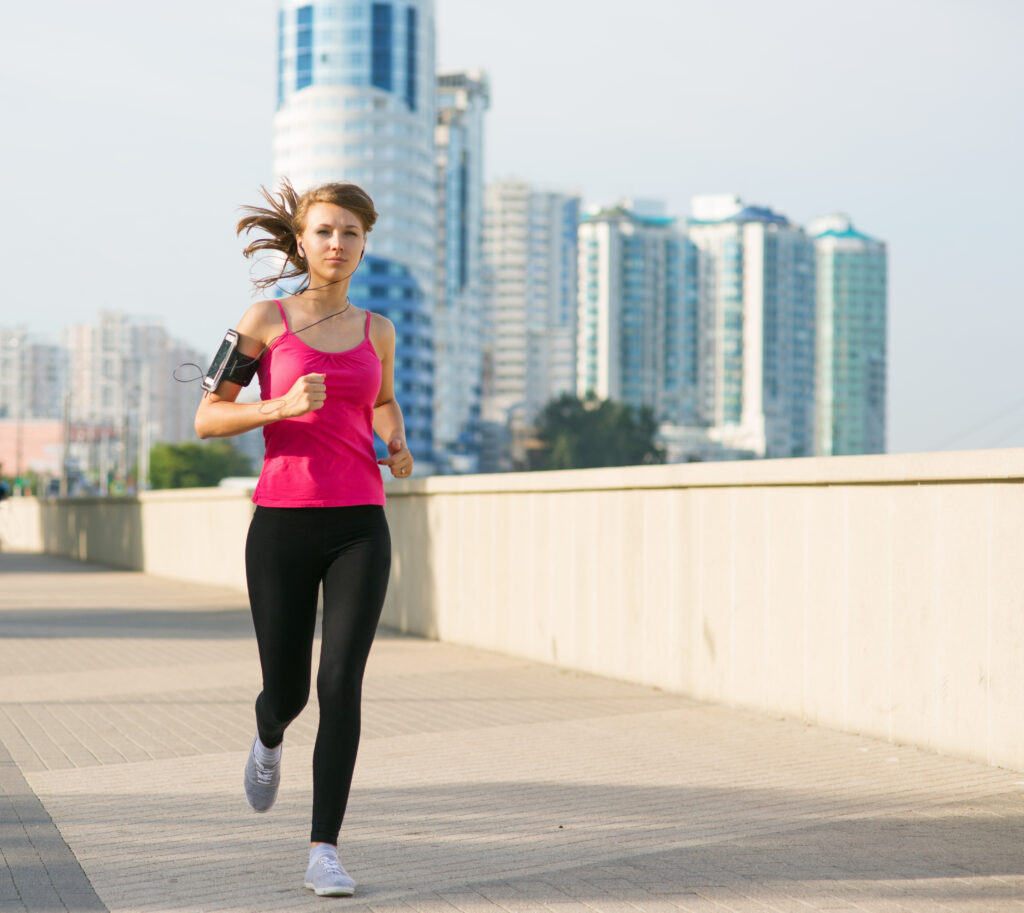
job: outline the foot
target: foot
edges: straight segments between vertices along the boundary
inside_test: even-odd
[[[275,802],[280,781],[280,760],[274,763],[264,763],[257,756],[257,737],[254,742],[245,766],[244,777],[244,786],[246,798],[250,806],[257,812],[264,812],[270,809]]]
[[[327,852],[317,855],[312,859],[305,875],[305,887],[314,891],[318,896],[350,896],[354,894],[355,888],[355,882],[342,867],[335,854]]]

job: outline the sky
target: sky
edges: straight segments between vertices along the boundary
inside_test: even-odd
[[[492,83],[484,152],[487,179],[513,176],[581,194],[586,205],[632,196],[663,198],[670,213],[685,219],[693,194],[734,192],[802,224],[825,212],[846,211],[860,230],[888,242],[890,259],[888,440],[890,452],[1024,446],[1022,262],[1024,57],[1019,51],[1024,5],[1013,0],[858,0],[760,0],[435,0],[438,67],[484,69]],[[160,317],[171,333],[210,354],[253,299],[247,263],[234,233],[238,205],[255,201],[258,187],[270,180],[276,64],[275,0],[178,0],[174,4],[54,0],[11,5],[0,40],[0,167],[0,242],[11,266],[0,322],[52,337],[66,324],[92,321],[101,307]]]

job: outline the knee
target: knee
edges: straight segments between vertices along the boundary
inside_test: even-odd
[[[285,695],[270,696],[263,692],[263,704],[266,711],[279,726],[286,726],[296,718],[304,708],[308,700],[308,688],[306,691]]]
[[[344,706],[359,702],[361,694],[361,682],[362,676],[357,671],[341,668],[323,669],[319,671],[317,678],[317,692],[320,705],[331,704]]]

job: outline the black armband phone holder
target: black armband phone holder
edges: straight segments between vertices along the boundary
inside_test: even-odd
[[[238,333],[234,330],[228,330],[212,362],[201,383],[202,388],[213,393],[219,384],[225,380],[243,387],[250,383],[258,367],[259,356],[253,357],[245,356],[238,352]]]

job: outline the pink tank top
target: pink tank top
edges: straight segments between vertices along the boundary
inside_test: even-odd
[[[291,332],[283,307],[277,302],[287,332],[274,341],[259,361],[258,372],[262,400],[284,396],[299,377],[313,372],[326,374],[326,401],[321,409],[264,426],[265,460],[252,501],[265,507],[324,507],[386,504],[382,479],[376,460],[372,428],[373,408],[381,384],[381,364],[369,338],[370,312],[366,316],[364,340],[354,348],[334,354],[312,348]]]

